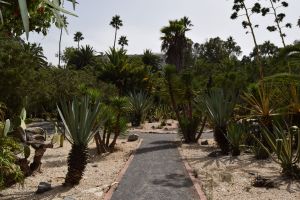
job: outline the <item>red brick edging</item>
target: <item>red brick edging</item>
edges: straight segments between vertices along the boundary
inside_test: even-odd
[[[193,172],[193,170],[189,164],[187,160],[184,159],[182,154],[181,153],[180,148],[178,145],[178,149],[182,162],[183,162],[186,169],[188,173],[190,178],[192,181],[195,189],[199,196],[200,200],[207,200],[206,196],[202,189],[202,185],[200,180],[195,178]]]
[[[136,151],[140,146],[143,140],[144,139],[140,139],[140,140],[136,148],[132,154],[131,154],[129,158],[126,162],[125,166],[122,168],[117,177],[115,181],[118,184],[116,184],[112,186],[111,187],[108,191],[104,196],[104,200],[110,200],[112,197],[113,193],[117,187],[122,178],[127,170],[134,157]]]

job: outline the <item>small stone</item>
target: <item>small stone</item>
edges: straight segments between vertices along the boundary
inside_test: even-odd
[[[93,164],[93,165],[91,166],[95,168],[99,166],[97,164]]]
[[[220,180],[221,182],[225,182],[229,183],[232,182],[232,174],[228,173],[221,173],[220,176]]]
[[[65,200],[77,200],[75,198],[68,196],[63,199]]]
[[[139,135],[135,134],[132,134],[128,136],[128,141],[130,142],[137,141],[139,139]]]
[[[36,194],[41,194],[46,192],[52,190],[51,184],[46,182],[40,182],[38,186],[38,191],[37,189]]]
[[[204,140],[206,141],[201,141],[201,145],[208,145],[208,143],[209,145],[208,140]]]
[[[166,127],[163,129],[166,131],[170,130]]]

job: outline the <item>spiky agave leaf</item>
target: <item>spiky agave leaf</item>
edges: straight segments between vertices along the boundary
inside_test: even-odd
[[[93,129],[95,128],[95,123],[97,119],[100,108],[100,102],[91,103],[90,98],[86,96],[79,99],[75,97],[72,102],[67,102],[61,101],[61,107],[57,106],[61,119],[62,119],[67,131],[67,138],[70,142],[72,144],[72,148],[69,154],[68,159],[68,172],[66,176],[65,183],[67,185],[74,185],[78,184],[82,177],[87,163],[88,155],[87,147],[94,135]]]

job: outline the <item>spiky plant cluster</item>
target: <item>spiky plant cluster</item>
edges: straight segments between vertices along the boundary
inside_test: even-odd
[[[206,97],[205,100],[206,109],[211,122],[213,123],[214,129],[214,136],[215,140],[220,148],[221,148],[222,153],[226,154],[229,152],[230,146],[229,148],[229,143],[227,137],[227,124],[232,116],[234,107],[235,107],[235,96],[233,95],[225,95],[224,91],[221,89],[215,88],[217,89],[212,89]]]
[[[60,106],[58,106],[58,110],[61,118],[67,130],[66,137],[71,144],[72,144],[72,148],[69,154],[68,159],[68,172],[65,179],[65,185],[71,185],[69,186],[77,185],[80,181],[83,175],[85,168],[87,164],[88,155],[87,148],[88,144],[94,136],[97,129],[95,124],[98,114],[100,110],[100,102],[91,103],[90,99],[87,97],[83,97],[79,99],[75,97],[72,102],[66,102],[62,101]]]
[[[132,125],[135,126],[140,126],[141,123],[145,118],[152,105],[152,99],[146,94],[142,92],[138,92],[140,93],[130,93],[128,99],[128,110],[130,114],[130,116],[132,120]]]

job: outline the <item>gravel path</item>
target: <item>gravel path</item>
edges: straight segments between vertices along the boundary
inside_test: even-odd
[[[172,134],[160,134],[150,135],[142,134],[143,141],[134,158],[113,195],[111,200],[188,200],[198,200],[199,198],[187,173],[182,162],[176,145],[174,141],[176,135]]]

